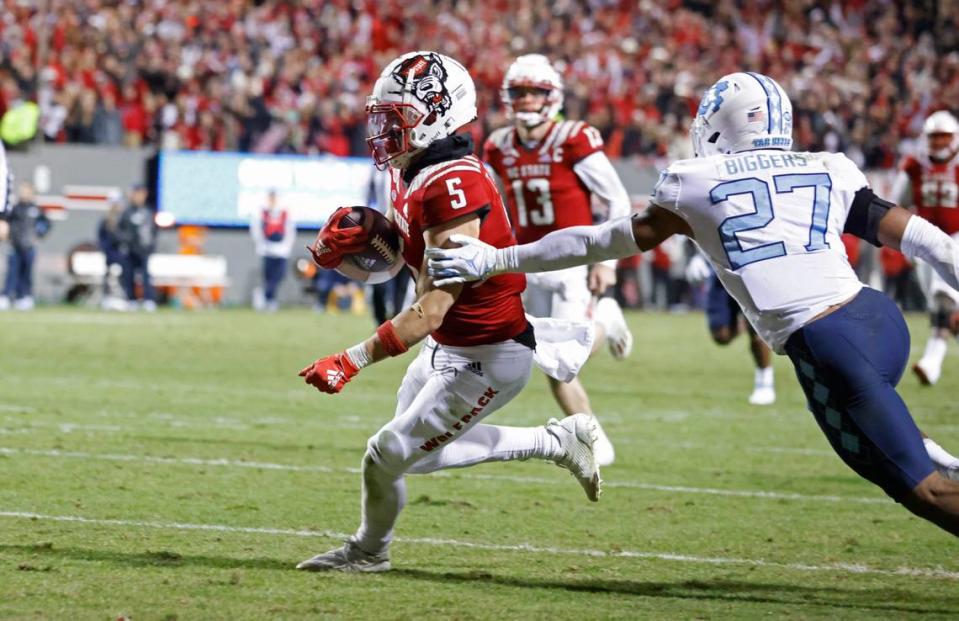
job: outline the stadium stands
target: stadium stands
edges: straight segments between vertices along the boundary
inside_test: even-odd
[[[171,148],[366,155],[363,101],[385,59],[412,48],[440,49],[466,63],[479,81],[481,113],[477,137],[503,122],[497,86],[513,55],[541,51],[560,61],[567,84],[567,107],[572,117],[586,119],[603,131],[611,156],[685,156],[687,127],[702,88],[720,75],[745,67],[773,75],[794,95],[798,148],[843,150],[869,168],[894,167],[901,141],[917,134],[927,112],[959,103],[958,13],[951,2],[833,2],[828,9],[808,0],[786,2],[778,12],[765,2],[567,0],[547,3],[468,0],[354,2],[322,0],[243,2],[93,0],[35,5],[11,0],[3,0],[0,114],[29,99],[41,107],[40,129],[46,141],[137,145],[149,143]]]

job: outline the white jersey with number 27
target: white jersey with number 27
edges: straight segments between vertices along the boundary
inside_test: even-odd
[[[652,202],[682,217],[691,227],[697,244],[709,259],[728,292],[737,300],[754,329],[779,354],[790,335],[830,306],[851,299],[863,286],[850,266],[840,237],[856,192],[869,184],[860,170],[842,154],[757,150],[677,161],[662,173],[652,196]]]

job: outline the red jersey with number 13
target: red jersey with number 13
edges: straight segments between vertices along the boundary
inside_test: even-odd
[[[592,224],[591,193],[572,168],[577,162],[603,149],[603,141],[599,131],[582,121],[552,122],[543,139],[534,145],[525,145],[519,139],[515,127],[509,126],[494,131],[484,144],[484,158],[504,183],[513,227],[520,244],[536,241],[550,232],[572,226]]]
[[[906,157],[899,168],[908,175],[911,187],[913,204],[918,214],[951,235],[959,232],[959,154],[945,162],[935,162],[927,158]]]
[[[418,172],[409,184],[405,184],[399,171],[391,170],[391,198],[397,226],[404,239],[403,257],[416,275],[423,264],[425,246],[424,231],[428,229],[472,213],[478,213],[481,221],[479,239],[498,248],[516,244],[510,228],[506,212],[495,183],[476,156],[468,156],[431,165]],[[467,283],[456,301],[447,313],[441,327],[431,335],[439,343],[452,346],[468,346],[494,343],[511,339],[524,331],[527,323],[520,296],[526,286],[525,274],[503,274],[475,283]]]

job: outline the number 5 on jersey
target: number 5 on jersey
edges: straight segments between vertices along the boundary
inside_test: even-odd
[[[452,198],[451,203],[452,209],[460,209],[466,206],[467,200],[464,192],[459,186],[463,183],[460,177],[446,179],[447,190]]]

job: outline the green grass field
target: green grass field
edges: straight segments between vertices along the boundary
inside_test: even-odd
[[[957,540],[906,513],[836,459],[808,413],[787,359],[776,360],[779,401],[771,409],[746,406],[753,373],[744,340],[722,349],[710,343],[701,315],[633,314],[629,318],[636,335],[635,355],[623,364],[599,354],[582,374],[596,410],[619,450],[600,504],[590,504],[567,472],[543,462],[493,464],[410,480],[410,502],[401,519],[392,553],[394,571],[380,575],[320,575],[294,571],[296,562],[332,547],[356,527],[359,513],[359,466],[366,438],[391,416],[396,388],[409,357],[369,368],[338,396],[325,396],[300,383],[296,371],[315,358],[356,342],[373,329],[367,318],[322,316],[299,310],[259,316],[245,311],[113,315],[45,308],[30,314],[0,314],[0,619],[281,619],[324,618],[575,619],[636,618],[724,619],[784,618],[953,619],[959,617],[959,564]],[[959,427],[954,396],[959,385],[959,353],[952,346],[940,385],[922,391],[908,375],[901,389],[921,427],[948,448],[959,449]],[[525,393],[489,422],[538,425],[557,412],[541,377],[535,375]],[[928,333],[924,317],[910,317],[915,361]]]

